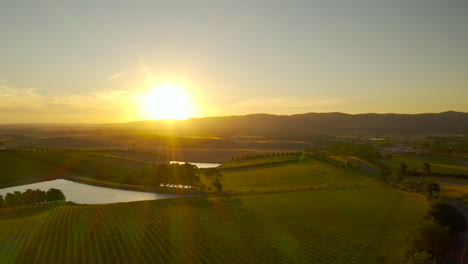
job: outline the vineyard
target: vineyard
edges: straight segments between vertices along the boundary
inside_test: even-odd
[[[314,230],[318,230],[376,248],[379,257],[389,261],[374,261],[378,263],[397,263],[406,244],[408,234],[415,229],[418,219],[423,216],[428,205],[423,197],[395,191],[384,188],[365,188],[367,189],[324,190],[263,194],[242,195],[229,198],[212,198],[228,203],[237,205],[241,208],[252,210],[263,215]]]
[[[228,169],[245,167],[256,166],[275,164],[281,163],[299,161],[299,157],[295,156],[280,156],[278,157],[257,158],[255,159],[237,160],[222,164],[219,167],[219,169]]]
[[[90,177],[103,180],[112,180],[116,182],[142,184],[141,176],[150,173],[151,167],[150,163],[141,162],[120,158],[111,157],[100,155],[96,155],[92,152],[76,150],[56,149],[28,149],[16,151],[13,154],[33,160],[37,160],[46,163],[68,170],[76,170],[86,174]]]
[[[0,188],[8,187],[10,186],[19,185],[47,180],[54,176],[55,171],[53,166],[36,161],[8,154],[4,152],[0,152],[0,162],[1,166],[0,183]]]
[[[320,161],[308,159],[301,162],[297,161],[293,162],[268,164],[261,166],[244,167],[221,170],[223,177],[224,190],[230,190],[252,192],[257,192],[283,190],[288,190],[300,188],[341,188],[371,187],[380,186],[376,181],[367,177],[356,171],[340,168]]]
[[[4,209],[0,215],[0,263],[6,263],[373,263],[368,261],[375,249],[358,242],[281,221],[230,205],[194,198],[90,206],[72,205],[41,207],[29,209]]]

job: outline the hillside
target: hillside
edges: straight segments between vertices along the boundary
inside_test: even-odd
[[[174,131],[207,134],[213,133],[227,135],[300,135],[321,134],[344,135],[423,135],[446,134],[468,134],[468,113],[454,112],[453,111],[440,113],[410,114],[362,114],[328,113],[311,113],[292,115],[282,115],[254,114],[243,116],[209,117],[205,118],[193,118],[186,120],[169,122],[162,120],[144,121],[121,124],[107,125],[106,128],[148,129],[160,131]]]
[[[315,160],[306,160],[302,162],[296,161],[282,162],[248,166],[235,168],[221,169],[223,185],[225,190],[241,191],[246,192],[263,192],[283,190],[310,188],[320,189],[327,188],[350,188],[373,187],[380,186],[380,183],[355,171],[335,167],[331,165]]]

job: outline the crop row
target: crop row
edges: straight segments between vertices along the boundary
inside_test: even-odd
[[[206,263],[210,262],[223,263],[361,263],[359,258],[369,249],[364,245],[309,229],[279,221],[248,211],[219,203],[193,198],[168,201],[158,201],[108,205],[84,206],[58,206],[23,215],[11,215],[0,219],[0,263]]]

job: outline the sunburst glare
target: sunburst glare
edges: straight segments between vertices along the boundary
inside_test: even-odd
[[[162,85],[153,85],[153,88],[146,94],[142,95],[142,109],[146,118],[153,119],[186,119],[193,115],[191,103],[188,94],[183,88],[178,85],[172,84],[164,84]]]

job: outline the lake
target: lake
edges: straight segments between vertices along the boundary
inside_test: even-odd
[[[194,165],[195,165],[199,168],[213,168],[218,166],[222,164],[220,163],[208,163],[192,162],[187,162]],[[182,161],[170,161],[171,164],[174,163],[184,164],[186,162]]]
[[[52,188],[60,189],[66,197],[66,200],[81,204],[97,204],[114,203],[146,200],[167,199],[183,197],[183,195],[154,193],[146,192],[123,190],[89,185],[62,179],[58,179],[56,180],[48,181],[0,189],[0,195],[5,196],[7,193],[17,191],[23,192],[27,189],[38,189],[46,191]]]

